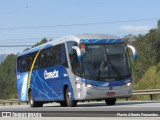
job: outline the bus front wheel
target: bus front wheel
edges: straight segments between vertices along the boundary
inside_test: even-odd
[[[109,105],[115,105],[116,101],[116,98],[107,98],[109,99],[105,99],[106,104]]]
[[[34,101],[32,93],[32,91],[30,91],[29,94],[29,102],[31,107],[42,107],[43,105],[43,103],[41,102]]]
[[[69,107],[73,107],[77,106],[77,101],[73,100],[72,101],[71,95],[71,93],[68,87],[65,92],[65,97],[67,106]]]

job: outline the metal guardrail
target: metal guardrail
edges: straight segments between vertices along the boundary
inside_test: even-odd
[[[153,95],[158,94],[160,94],[160,89],[151,89],[147,90],[134,90],[133,92],[133,96],[136,95],[150,95],[150,99],[153,100]],[[0,105],[4,105],[8,104],[13,105],[13,103],[18,103],[18,105],[20,105],[25,102],[21,102],[17,99],[9,99],[7,100],[0,100]],[[25,103],[28,105],[28,102]],[[128,100],[128,99],[129,98],[125,99]]]
[[[150,99],[153,100],[153,95],[158,94],[160,94],[160,89],[149,89],[147,90],[137,90],[133,91],[133,95],[150,95]]]
[[[21,105],[22,104],[22,102],[19,101],[18,99],[8,99],[8,100],[0,100],[0,105],[7,105],[7,104],[13,105],[14,103],[17,103],[18,105]],[[28,102],[25,103],[28,105]],[[24,103],[24,102],[23,103]]]

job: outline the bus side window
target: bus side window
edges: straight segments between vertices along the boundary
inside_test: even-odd
[[[43,56],[43,52],[42,50],[40,54],[39,67],[40,69],[43,68],[43,60],[44,54]]]
[[[77,43],[72,41],[68,41],[67,44],[68,51],[71,65],[72,69],[74,73],[80,76],[81,73],[80,68],[80,63],[79,63],[77,58],[77,54],[75,50],[73,50],[72,46],[77,46]]]
[[[38,56],[34,64],[33,70],[34,68],[34,70],[38,69],[39,60],[39,56]],[[37,54],[37,52],[33,53],[32,52],[31,58],[31,62],[33,65],[33,62]]]
[[[66,51],[65,46],[66,45],[62,44],[60,46],[60,64],[68,68],[68,64],[66,56]]]
[[[25,73],[27,71],[29,71],[30,66],[30,62],[29,59],[30,59],[28,55],[26,57],[25,55],[25,60],[24,64],[25,63],[24,69]]]
[[[53,64],[51,65],[55,66],[56,64],[56,50],[54,46],[52,49],[52,55],[53,53],[52,58],[52,62]]]
[[[42,49],[41,58],[41,68],[45,68],[47,66],[46,59],[46,53],[45,48],[43,51]]]
[[[27,56],[27,71],[30,71],[34,60],[35,54],[36,53],[32,53],[28,55]]]
[[[47,56],[46,54],[47,60],[46,58],[47,67],[49,67],[54,66],[55,62],[54,61],[54,53],[53,49],[55,48],[51,47],[49,48],[46,49]]]
[[[25,62],[26,64],[24,57],[25,56],[20,56],[22,57],[18,57],[17,62],[17,68],[19,72],[24,72],[25,70]]]
[[[28,70],[26,71],[30,71],[33,63],[34,55],[32,52],[30,55],[29,53],[28,60]]]
[[[58,45],[56,45],[55,48],[55,65],[59,65],[60,61],[60,48],[59,50],[60,46]]]
[[[21,72],[23,71],[22,66],[22,57],[18,57],[17,60],[17,69],[20,73]]]
[[[53,65],[52,57],[53,58],[52,48],[53,47],[47,49],[47,66],[49,67]]]
[[[71,56],[71,62],[72,68],[75,73],[80,74],[80,65],[77,58],[78,58],[77,55],[76,51],[74,50],[73,49],[73,54]]]
[[[23,56],[22,58],[22,63],[21,68],[21,72],[24,72],[25,70],[25,60]]]

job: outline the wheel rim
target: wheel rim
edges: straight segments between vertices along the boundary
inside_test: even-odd
[[[69,90],[67,94],[68,102],[72,101],[71,100],[71,92]]]

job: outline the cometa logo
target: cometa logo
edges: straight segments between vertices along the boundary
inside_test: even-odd
[[[45,70],[44,73],[44,77],[45,79],[58,78],[59,76],[59,72],[56,70],[55,70],[52,72],[47,72],[47,70]]]

